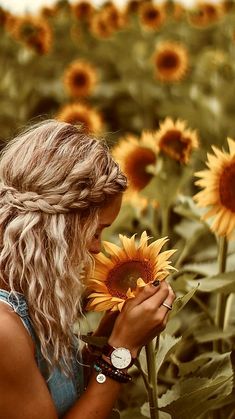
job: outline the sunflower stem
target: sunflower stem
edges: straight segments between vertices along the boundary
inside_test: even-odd
[[[159,419],[158,408],[157,384],[157,376],[155,362],[155,354],[154,345],[153,341],[150,341],[145,347],[147,364],[148,376],[148,381],[149,385],[148,394],[149,401],[150,417],[152,419]]]
[[[162,237],[168,237],[169,231],[169,225],[170,211],[170,207],[168,206],[166,207],[164,207],[162,211],[162,229],[161,233]],[[168,247],[166,242],[165,247]]]
[[[215,323],[218,328],[223,330],[224,326],[224,322],[226,307],[227,296],[223,293],[219,293],[217,297],[216,308],[215,319]],[[226,237],[221,237],[219,240],[218,262],[219,268],[219,273],[224,273],[226,269],[227,251],[228,246]],[[214,350],[220,353],[222,353],[223,348],[223,344],[222,340],[218,340],[214,342]]]
[[[147,392],[149,392],[149,390],[150,386],[149,388],[148,376],[145,371],[144,371],[138,358],[135,360],[135,364],[141,375],[143,379],[144,384],[146,388]]]

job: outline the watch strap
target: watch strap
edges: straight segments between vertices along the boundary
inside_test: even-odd
[[[110,357],[111,354],[116,348],[107,343],[107,344],[104,345],[102,349],[103,356],[104,355],[108,357]]]

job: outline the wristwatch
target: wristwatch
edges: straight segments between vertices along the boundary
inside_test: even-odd
[[[131,354],[130,350],[126,348],[122,347],[120,347],[116,348],[108,344],[106,344],[103,348],[102,353],[109,358],[110,358],[111,363],[114,367],[118,369],[122,369],[130,367],[134,362],[135,361]]]

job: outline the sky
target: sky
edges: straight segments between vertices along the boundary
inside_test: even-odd
[[[22,14],[27,11],[28,12],[36,12],[42,6],[48,6],[52,5],[57,1],[55,0],[0,0],[0,6],[10,11],[15,14]],[[196,0],[179,0],[177,1],[181,3],[188,7],[189,7],[193,6],[196,2]],[[125,4],[126,0],[113,0],[116,4],[121,6]],[[105,0],[95,0],[91,1],[93,4],[98,5],[102,4]],[[218,0],[208,0],[212,3],[217,3]],[[155,2],[160,4],[163,0],[159,0]],[[78,2],[78,0],[71,0],[71,3],[76,2]]]

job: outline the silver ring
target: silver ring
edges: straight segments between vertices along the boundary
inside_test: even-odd
[[[170,310],[172,310],[172,305],[170,305],[165,302],[163,302],[162,305]]]

